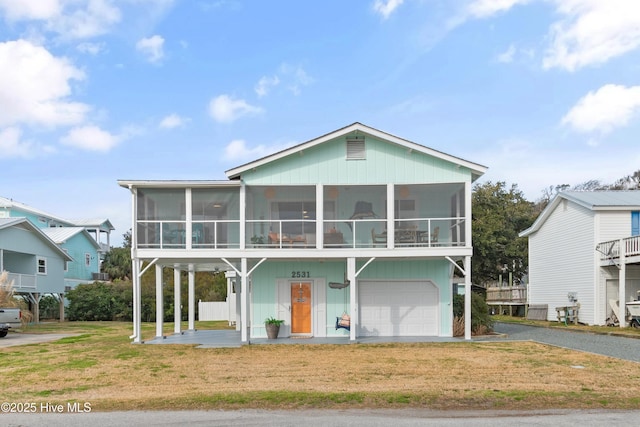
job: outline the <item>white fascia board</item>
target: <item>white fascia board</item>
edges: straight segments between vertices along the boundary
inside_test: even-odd
[[[205,188],[222,187],[238,187],[242,184],[236,181],[208,180],[117,180],[119,186],[126,188],[132,187],[137,188],[196,188],[201,187]]]
[[[274,161],[305,150],[333,139],[355,132],[360,132],[367,135],[405,147],[458,165],[470,169],[476,178],[484,174],[488,168],[484,166],[449,155],[444,153],[376,129],[367,126],[357,122],[353,124],[330,133],[257,160],[226,171],[226,174],[229,179],[237,179],[243,172],[254,169]]]

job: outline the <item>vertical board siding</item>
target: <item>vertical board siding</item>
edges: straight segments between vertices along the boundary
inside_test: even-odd
[[[410,183],[463,182],[471,179],[470,170],[452,163],[367,136],[366,143],[366,160],[346,160],[346,141],[344,137],[311,148],[244,173],[243,181],[249,185],[304,184],[314,184],[318,183],[331,184],[347,183],[352,184]]]
[[[343,289],[331,289],[326,285],[330,282],[343,282],[346,269],[346,261],[329,261],[321,262],[293,261],[268,261],[259,266],[252,276],[252,309],[251,334],[255,337],[264,336],[264,318],[277,315],[278,278],[287,282],[307,280],[290,277],[294,271],[309,271],[312,280],[323,278],[327,280],[321,284],[326,288],[326,336],[341,336],[346,334],[345,330],[335,330],[335,318],[351,311],[348,287]],[[440,307],[451,307],[452,297],[449,274],[451,269],[447,260],[420,260],[416,261],[371,262],[361,273],[358,280],[379,279],[400,280],[431,280],[439,289]],[[450,335],[452,326],[452,310],[440,309],[440,336]],[[357,266],[358,271],[363,265],[365,261],[360,260]],[[316,280],[313,286],[319,286]]]
[[[252,311],[251,330],[252,336],[265,336],[264,327],[264,319],[272,316],[276,317],[278,308],[278,280],[282,278],[284,282],[313,280],[313,287],[320,286],[326,286],[326,325],[318,325],[319,328],[325,327],[326,335],[345,335],[335,331],[335,317],[341,315],[345,311],[349,311],[348,287],[342,290],[328,288],[327,282],[343,282],[346,269],[346,262],[334,261],[320,262],[292,260],[288,261],[268,261],[259,266],[252,275]],[[292,272],[310,272],[310,278],[292,278]],[[322,301],[313,301],[314,306]],[[317,279],[327,279],[321,282]],[[313,289],[313,295],[318,294]]]
[[[594,216],[591,211],[565,200],[554,209],[541,229],[529,237],[530,273],[530,304],[548,304],[548,320],[557,320],[555,307],[569,305],[568,292],[577,292],[581,307],[579,315],[580,321],[586,323],[594,323],[594,290],[595,286],[594,263],[594,250],[596,242],[594,236]]]

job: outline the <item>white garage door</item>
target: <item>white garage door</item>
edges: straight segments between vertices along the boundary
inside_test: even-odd
[[[359,289],[360,321],[358,327],[358,336],[438,336],[439,329],[438,290],[434,284],[428,281],[416,282],[399,281],[395,282],[382,281],[370,282],[364,281],[358,283]]]

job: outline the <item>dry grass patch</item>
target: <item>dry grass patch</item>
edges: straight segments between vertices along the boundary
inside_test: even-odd
[[[6,400],[64,402],[70,401],[91,402],[94,410],[264,407],[269,408],[334,407],[427,407],[437,409],[467,409],[490,408],[518,409],[549,408],[637,408],[640,403],[640,364],[533,343],[464,343],[313,345],[256,345],[227,349],[199,349],[185,345],[134,345],[129,343],[130,324],[106,323],[67,324],[65,332],[73,329],[82,334],[51,343],[0,349],[0,387]]]

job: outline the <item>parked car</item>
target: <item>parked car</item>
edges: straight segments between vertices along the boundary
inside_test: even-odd
[[[22,316],[22,311],[18,308],[0,308],[0,337],[5,337],[7,334],[10,328],[18,328],[21,326]]]

